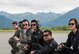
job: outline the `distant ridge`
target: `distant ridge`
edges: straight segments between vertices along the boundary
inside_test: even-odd
[[[13,21],[9,19],[4,16],[0,15],[0,30],[2,28],[6,29],[4,28],[11,28],[12,27],[11,24]]]
[[[2,11],[0,13],[0,28],[11,28],[11,22],[14,21],[18,21],[18,22],[24,19],[26,19],[30,21],[33,19],[34,19],[38,20],[42,27],[52,27],[59,26],[63,26],[68,24],[69,19],[73,18],[77,18],[75,19],[79,20],[79,7],[78,7],[74,9],[69,11],[69,12],[66,13],[62,15],[63,14],[58,14],[50,12],[46,13],[42,12],[39,12],[35,14],[29,12],[16,14],[12,14]],[[4,25],[3,26],[3,24],[4,24]]]
[[[72,10],[71,10],[63,15],[54,20],[52,20],[42,25],[49,27],[62,26],[67,25],[69,20],[69,19],[74,18],[76,18],[79,22],[79,7],[76,8]]]

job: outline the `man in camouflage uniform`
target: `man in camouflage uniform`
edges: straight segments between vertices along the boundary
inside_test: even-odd
[[[12,48],[11,53],[14,54],[15,54],[15,51],[16,53],[18,49],[16,45],[19,40],[19,36],[20,32],[18,25],[18,24],[15,20],[12,24],[13,28],[16,30],[14,34],[9,40],[10,41],[8,41]]]

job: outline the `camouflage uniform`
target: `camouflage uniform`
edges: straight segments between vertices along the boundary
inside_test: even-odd
[[[18,51],[17,45],[17,42],[14,38],[15,36],[19,38],[20,30],[18,29],[15,33],[9,40],[10,41],[8,41],[12,48],[11,52],[14,54],[16,54],[14,53]]]

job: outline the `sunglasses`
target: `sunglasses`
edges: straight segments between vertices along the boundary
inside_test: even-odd
[[[23,26],[27,26],[29,24],[23,24]]]
[[[23,26],[21,23],[19,26]]]
[[[36,24],[31,24],[31,26],[36,26]]]
[[[70,23],[67,25],[74,25],[76,23]]]

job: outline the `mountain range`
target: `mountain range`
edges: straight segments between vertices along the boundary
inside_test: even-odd
[[[1,11],[0,14],[1,16],[4,16],[5,18],[1,17],[2,18],[2,20],[0,20],[1,21],[0,24],[3,23],[2,20],[6,20],[6,21],[8,20],[8,21],[11,21],[10,24],[7,24],[7,25],[11,25],[12,21],[18,21],[18,22],[23,20],[26,19],[29,20],[30,22],[31,20],[36,19],[37,21],[39,21],[40,24],[45,23],[55,19],[61,16],[61,14],[56,14],[51,12],[45,13],[44,12],[39,12],[35,14],[29,12],[26,12],[27,13],[11,14],[6,12],[7,12]],[[0,28],[2,28],[2,26],[0,26]],[[6,28],[9,28],[10,26],[9,27],[6,27]],[[3,25],[3,28],[5,28]],[[6,23],[4,25],[6,25]],[[8,19],[6,20],[6,19]]]
[[[44,26],[51,27],[61,26],[68,25],[68,21],[72,18],[76,18],[79,22],[79,7],[76,8],[72,10],[71,10],[63,15],[55,19],[50,21],[45,24],[43,24]]]
[[[12,20],[9,19],[4,16],[0,15],[0,28],[5,28],[3,29],[7,28],[5,29],[10,28],[12,27],[11,24]]]
[[[13,14],[2,11],[0,11],[0,28],[11,28],[11,23],[14,21],[19,21],[17,22],[24,20],[22,19],[26,19],[30,21],[34,19],[38,20],[42,27],[49,27],[62,26],[67,25],[70,18],[75,18],[79,20],[79,7],[78,7],[74,9],[69,11],[68,12],[64,14],[60,14],[49,12],[47,13],[43,12],[39,12],[35,14],[28,12],[16,14]]]

